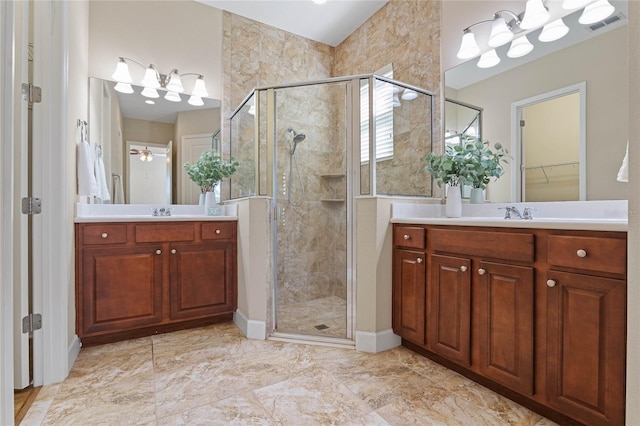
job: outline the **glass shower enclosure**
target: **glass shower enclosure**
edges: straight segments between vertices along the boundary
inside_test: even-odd
[[[300,339],[353,344],[355,312],[354,261],[354,198],[363,195],[431,195],[430,177],[422,171],[422,160],[431,149],[433,100],[431,94],[421,89],[375,75],[337,78],[256,89],[248,95],[232,116],[230,123],[230,154],[242,165],[230,180],[230,197],[265,196],[272,198],[273,245],[272,262],[273,336],[287,336]],[[401,114],[400,102],[405,103],[405,115]],[[407,93],[407,100],[399,101],[402,93]],[[411,173],[422,173],[419,180]]]

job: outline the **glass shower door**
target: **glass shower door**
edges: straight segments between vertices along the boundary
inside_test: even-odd
[[[347,187],[347,82],[339,82],[275,89],[275,128],[274,178],[276,215],[275,225],[275,332],[351,339],[350,320],[348,314],[352,296],[348,290],[348,236],[351,229],[347,219],[350,212]]]

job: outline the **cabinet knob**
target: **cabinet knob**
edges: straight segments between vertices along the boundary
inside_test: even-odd
[[[486,270],[481,268],[478,269],[478,274],[480,275],[484,275],[486,272]]]
[[[157,255],[159,255],[163,252],[159,249],[157,249],[156,252]]]
[[[410,235],[406,234],[404,234],[403,238],[405,239],[403,240],[408,240],[410,239]]]
[[[418,258],[417,257],[416,262],[420,264],[421,262],[422,264],[423,260],[422,258]]]
[[[579,257],[583,258],[587,256],[587,252],[585,250],[581,249],[578,249],[576,253],[578,257]]]
[[[176,249],[171,249],[171,254],[176,254],[177,250],[176,252]]]
[[[552,279],[548,279],[546,283],[548,287],[553,288],[551,287],[555,287],[556,283],[556,281]]]
[[[216,229],[215,232],[215,233],[219,235],[221,232],[221,230],[220,229]]]
[[[465,266],[461,266],[460,269],[461,272],[466,272],[468,268]]]
[[[108,235],[105,231],[105,233],[102,233],[101,236],[104,240],[105,239],[109,236]]]

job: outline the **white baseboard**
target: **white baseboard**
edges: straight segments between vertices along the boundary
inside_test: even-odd
[[[68,349],[68,358],[67,371],[65,377],[68,375],[79,354],[82,344],[80,340],[77,335],[74,335],[73,339]]]
[[[356,331],[356,350],[371,353],[375,353],[385,351],[401,345],[401,337],[394,334],[392,330],[388,329],[380,332],[372,332]]]
[[[234,314],[233,321],[240,329],[246,337],[250,339],[265,340],[266,338],[266,322],[262,321],[252,320],[248,319],[241,311],[237,310]]]

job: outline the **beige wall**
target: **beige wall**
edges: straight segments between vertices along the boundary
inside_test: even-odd
[[[483,138],[493,142],[499,142],[506,146],[510,146],[511,132],[510,108],[512,103],[585,81],[587,98],[587,147],[586,151],[587,165],[587,199],[626,199],[626,185],[614,181],[625,150],[628,134],[628,118],[625,113],[628,104],[627,37],[627,28],[623,27],[576,45],[478,83],[458,90],[458,99],[484,108],[483,117]],[[511,201],[511,163],[504,176],[487,189],[492,201]],[[552,69],[554,79],[545,78]]]

